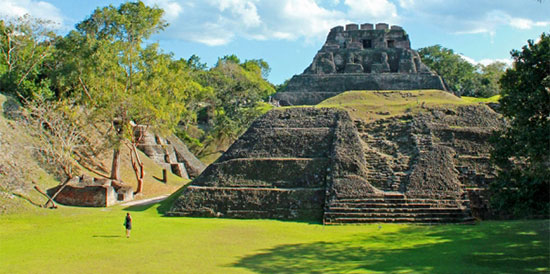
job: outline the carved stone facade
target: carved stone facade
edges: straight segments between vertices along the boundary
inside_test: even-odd
[[[429,70],[427,66],[422,63],[418,53],[410,48],[410,40],[405,31],[399,26],[389,26],[383,22],[375,25],[369,24],[348,24],[345,29],[341,25],[331,29],[323,46],[315,56],[311,65],[300,75],[295,75],[289,82],[285,90],[276,94],[274,98],[280,101],[282,105],[313,105],[347,90],[397,90],[434,89],[447,90],[442,78]]]

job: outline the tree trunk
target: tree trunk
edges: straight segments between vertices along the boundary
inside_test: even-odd
[[[115,148],[113,151],[113,156],[111,172],[111,178],[109,179],[120,181],[120,176],[119,172],[120,166],[120,148]]]
[[[143,190],[143,180],[145,172],[144,171],[144,165],[140,159],[137,150],[135,143],[132,143],[128,146],[130,146],[130,154],[131,158],[132,166],[134,170],[137,181],[137,188],[135,192],[134,191],[134,195],[142,192]]]

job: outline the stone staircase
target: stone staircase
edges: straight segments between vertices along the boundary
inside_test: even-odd
[[[342,198],[329,202],[326,206],[323,219],[323,223],[328,225],[333,224],[366,223],[418,223],[425,224],[448,223],[470,223],[474,221],[471,215],[468,205],[468,200],[464,197],[459,200],[451,197],[447,198],[441,197],[436,199],[427,197],[406,197],[404,194],[395,192],[387,192],[380,194],[372,194],[368,196],[353,198]]]

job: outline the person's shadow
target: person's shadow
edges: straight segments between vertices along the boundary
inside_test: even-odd
[[[118,235],[94,235],[91,237],[98,238],[119,238],[123,236]]]

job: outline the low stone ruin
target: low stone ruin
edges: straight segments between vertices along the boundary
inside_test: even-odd
[[[314,105],[326,99],[348,90],[401,90],[434,89],[447,90],[442,78],[429,70],[427,66],[423,64],[417,52],[411,49],[409,38],[405,31],[399,26],[389,26],[383,22],[375,25],[369,24],[348,24],[345,28],[341,26],[334,27],[329,33],[325,43],[315,56],[312,63],[302,74],[293,76],[284,90],[274,95],[274,99],[279,100],[281,105]]]
[[[119,181],[103,178],[95,178],[87,175],[83,175],[79,177],[75,177],[66,184],[57,186],[47,190],[48,195],[51,197],[55,195],[61,187],[63,189],[55,196],[54,201],[61,204],[75,206],[98,207],[107,207],[122,202],[133,200],[133,188]]]
[[[211,165],[184,190],[175,202],[168,214],[172,216],[207,216],[241,218],[272,218],[290,220],[300,219],[321,220],[326,224],[381,222],[417,222],[422,223],[469,222],[485,213],[477,191],[485,186],[494,178],[495,172],[489,162],[489,149],[488,138],[492,130],[503,125],[501,117],[485,105],[425,110],[419,114],[382,119],[372,122],[352,121],[347,112],[334,109],[298,108],[273,110],[257,120],[216,162]]]
[[[148,131],[146,126],[139,125],[134,127],[134,133],[139,141],[137,148],[144,152],[149,157],[158,164],[167,170],[183,178],[188,179],[196,177],[207,167],[189,151],[187,147],[179,138],[174,135],[164,138],[160,137],[158,134],[154,134]]]

